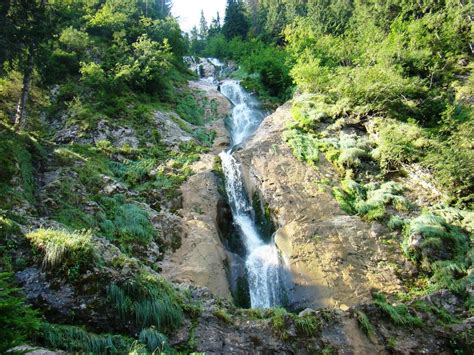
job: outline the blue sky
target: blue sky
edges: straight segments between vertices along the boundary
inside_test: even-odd
[[[213,16],[214,18],[218,10],[220,14],[221,20],[224,18],[225,10],[226,0],[173,0],[173,7],[172,9],[173,15],[179,18],[181,29],[187,32],[191,30],[194,25],[199,25],[199,22],[201,10],[204,10],[204,13],[209,24]]]

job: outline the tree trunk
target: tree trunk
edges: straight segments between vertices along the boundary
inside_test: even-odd
[[[31,80],[33,71],[34,61],[34,55],[32,49],[29,54],[28,63],[24,73],[22,89],[20,98],[18,102],[15,117],[15,126],[16,130],[23,130],[26,125],[27,118],[26,115],[27,104],[29,93]]]

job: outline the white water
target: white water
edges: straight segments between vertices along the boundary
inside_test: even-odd
[[[257,128],[264,118],[263,112],[259,110],[257,101],[246,92],[237,81],[226,80],[221,85],[221,91],[234,105],[229,124],[229,128],[232,140],[231,149],[220,154],[223,169],[226,180],[226,188],[234,220],[241,236],[246,250],[245,264],[248,277],[251,304],[251,308],[266,308],[280,304],[280,269],[281,265],[279,253],[274,243],[265,244],[260,236],[255,223],[252,207],[244,187],[240,166],[232,154],[234,148],[245,141]]]

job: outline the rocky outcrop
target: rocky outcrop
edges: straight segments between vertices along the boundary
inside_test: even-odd
[[[199,286],[206,287],[215,295],[226,298],[231,298],[227,273],[228,257],[219,233],[219,212],[226,203],[219,187],[219,178],[213,171],[217,155],[229,144],[229,138],[222,118],[207,125],[207,129],[213,129],[216,133],[216,138],[210,152],[201,156],[200,160],[192,165],[193,175],[181,186],[182,208],[178,213],[181,217],[181,244],[174,253],[167,255],[161,264],[164,275],[171,280],[178,282],[184,282]],[[226,99],[218,93],[229,105]]]
[[[312,167],[296,159],[282,138],[282,133],[291,121],[290,104],[286,104],[264,120],[252,139],[247,142],[238,154],[241,161],[250,196],[258,193],[260,200],[265,202],[277,227],[275,240],[293,274],[294,286],[289,295],[293,307],[299,308],[304,306],[321,307],[329,306],[344,308],[371,300],[371,291],[375,289],[390,293],[400,291],[402,287],[396,274],[394,265],[402,264],[400,252],[391,242],[392,235],[382,226],[377,224],[371,225],[354,216],[349,216],[341,210],[332,195],[330,187],[323,185],[322,181],[338,181],[337,175],[333,168],[322,156],[316,167]]]
[[[172,254],[166,257],[161,266],[165,276],[171,280],[178,282],[184,282],[209,288],[213,294],[230,299],[230,293],[226,270],[227,256],[219,235],[217,216],[222,197],[218,189],[218,183],[216,175],[212,171],[212,165],[205,168],[201,166],[202,170],[191,177],[181,188],[183,199],[183,209],[181,209],[183,234],[181,240],[181,246]]]

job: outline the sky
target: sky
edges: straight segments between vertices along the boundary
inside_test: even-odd
[[[172,11],[173,15],[179,18],[181,29],[186,32],[190,31],[194,25],[199,26],[201,10],[203,10],[208,23],[209,24],[212,18],[216,16],[217,10],[220,13],[221,21],[223,20],[225,12],[226,0],[173,0],[173,6]]]

